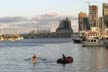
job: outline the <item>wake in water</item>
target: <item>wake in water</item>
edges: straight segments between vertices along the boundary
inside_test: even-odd
[[[51,59],[49,59],[37,57],[37,63],[55,63],[56,61],[55,59],[55,61]],[[32,58],[26,58],[28,59],[25,59],[23,60],[31,63],[32,62]]]

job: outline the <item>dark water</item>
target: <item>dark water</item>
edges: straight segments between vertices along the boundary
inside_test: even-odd
[[[9,41],[0,41],[0,72],[108,72],[108,49],[106,48],[87,48],[83,48],[81,44],[74,44],[71,39],[67,38],[64,39],[60,38],[61,39],[56,38],[54,39],[32,39],[17,41],[13,42]],[[74,58],[74,62],[72,64],[60,65],[62,64],[57,64],[56,61],[58,58],[62,57],[63,52],[66,56],[72,56]],[[31,57],[35,52],[38,57],[38,59],[37,64],[32,64]]]

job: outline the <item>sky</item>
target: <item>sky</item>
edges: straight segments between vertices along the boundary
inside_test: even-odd
[[[32,16],[46,13],[50,12],[62,14],[62,15],[65,14],[69,15],[73,15],[77,16],[77,12],[78,13],[81,11],[87,12],[87,7],[88,9],[87,5],[88,6],[86,2],[89,1],[92,3],[94,3],[94,0],[0,0],[0,17],[13,16]],[[101,6],[101,3],[104,2],[108,2],[108,0],[95,0],[99,2],[96,3],[95,1],[95,4],[99,4],[97,5]]]
[[[72,29],[73,27],[74,31],[78,31],[78,19],[77,17],[79,12],[86,12],[87,14],[88,10],[88,3],[86,2],[90,2],[90,4],[94,4],[99,6],[99,16],[102,16],[102,3],[104,2],[108,3],[108,0],[0,0],[0,33],[4,33],[4,30],[9,33],[9,31],[12,31],[14,26],[14,31],[21,32],[28,32],[33,30],[37,30],[37,28],[39,28],[43,29],[44,26],[44,29],[53,29],[57,30],[56,29],[59,25],[60,20],[63,18],[69,17],[72,23]]]

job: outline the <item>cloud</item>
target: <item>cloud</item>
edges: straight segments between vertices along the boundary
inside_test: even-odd
[[[54,17],[59,15],[55,12],[51,12],[41,15],[43,17]]]
[[[47,13],[49,14],[43,14],[32,18],[32,20],[39,21],[46,21],[44,22],[49,21],[56,20],[60,20],[60,16],[56,15],[58,14],[51,13]]]
[[[7,23],[20,22],[27,21],[28,19],[24,17],[1,17],[0,19],[0,23]]]
[[[59,14],[55,13],[48,13],[40,15],[27,19],[29,18],[23,17],[1,17],[0,20],[0,30],[2,31],[4,27],[5,29],[5,30],[9,31],[9,29],[13,29],[14,27],[14,31],[21,32],[26,32],[30,31],[34,29],[35,30],[39,28],[51,29],[51,28],[55,29],[59,26],[60,20],[64,19],[68,17],[69,19],[73,21],[78,19],[76,18],[78,17],[72,16],[60,16]],[[5,28],[4,26],[5,24]]]
[[[51,23],[55,24],[54,23],[57,25],[61,18],[57,13],[49,13],[45,14],[41,14],[43,15],[36,16],[32,18],[32,22],[38,26],[42,27],[43,26],[48,26],[49,27],[53,24]]]

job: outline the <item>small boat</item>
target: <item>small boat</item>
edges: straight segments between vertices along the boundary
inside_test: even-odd
[[[71,37],[74,43],[82,43],[82,39],[83,39],[81,35],[79,33],[77,34],[72,34],[72,36]]]
[[[70,56],[66,57],[65,59],[63,58],[59,58],[57,61],[58,64],[68,64],[73,62],[73,58]]]
[[[81,38],[76,38],[72,40],[74,41],[72,42],[77,43],[81,43],[82,42]]]

